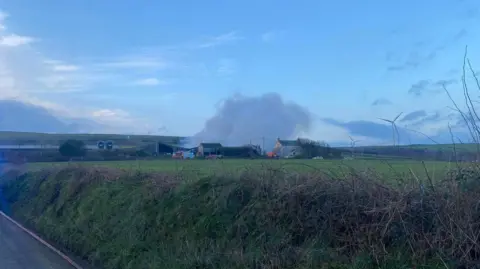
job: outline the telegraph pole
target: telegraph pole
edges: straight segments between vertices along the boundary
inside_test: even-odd
[[[262,136],[262,155],[266,154],[265,153],[265,138],[266,137]]]

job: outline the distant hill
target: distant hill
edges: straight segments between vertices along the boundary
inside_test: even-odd
[[[417,144],[407,145],[393,146],[389,145],[385,146],[359,146],[355,147],[355,151],[360,151],[362,150],[367,151],[372,150],[372,151],[376,150],[378,151],[395,149],[399,149],[408,150],[406,149],[416,150],[445,151],[451,151],[455,150],[459,152],[477,152],[477,145],[473,143],[466,143],[462,144]],[[339,148],[351,150],[351,147],[339,147]]]
[[[67,133],[76,132],[79,130],[74,126],[63,122],[51,114],[44,108],[12,100],[0,100],[0,131],[32,132],[53,133],[51,132],[62,133]]]
[[[353,148],[345,147],[341,148],[345,150],[350,150],[354,155],[372,158],[398,158],[422,160],[453,161],[453,160],[466,161],[474,161],[479,159],[480,148],[475,144],[419,144],[395,146],[361,146]]]
[[[76,139],[81,140],[88,144],[95,144],[101,140],[108,140],[113,141],[116,145],[133,146],[141,146],[154,143],[160,141],[164,143],[174,144],[178,144],[181,138],[176,136],[139,135],[109,134],[71,134],[66,133],[60,134],[43,133],[33,132],[18,132],[0,131],[0,144],[14,145],[21,144],[45,144],[56,145],[68,139]]]

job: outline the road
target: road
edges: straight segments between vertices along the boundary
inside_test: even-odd
[[[44,245],[0,214],[0,269],[76,269],[73,266],[59,255]]]

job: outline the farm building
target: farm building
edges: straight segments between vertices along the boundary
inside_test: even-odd
[[[200,144],[198,147],[197,156],[220,155],[223,147],[220,143],[200,143]]]
[[[170,153],[170,154],[177,150],[171,145],[160,142],[158,142],[157,145],[156,149],[156,153],[160,155],[163,154]]]
[[[295,156],[301,154],[302,148],[299,142],[299,140],[282,140],[278,138],[275,144],[273,151],[278,156],[283,158],[289,156]]]
[[[226,157],[243,158],[250,158],[257,157],[261,155],[261,150],[251,145],[245,145],[247,146],[229,147],[222,147],[221,152],[222,155]]]
[[[191,150],[186,148],[179,145],[171,144],[160,142],[159,141],[156,145],[156,153],[159,155],[167,154],[171,154],[178,151]]]

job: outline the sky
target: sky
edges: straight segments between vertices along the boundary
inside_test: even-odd
[[[449,124],[458,120],[450,108],[452,104],[442,87],[446,86],[455,100],[463,105],[462,70],[466,45],[475,72],[480,69],[480,28],[474,26],[480,22],[480,2],[471,0],[337,1],[232,0],[224,1],[112,1],[66,1],[0,0],[0,99],[21,101],[43,107],[58,117],[90,120],[114,126],[116,132],[135,133],[158,133],[176,135],[192,135],[200,132],[207,133],[212,121],[218,122],[210,132],[218,133],[219,119],[244,123],[228,130],[249,128],[248,122],[255,122],[257,127],[271,120],[282,122],[286,115],[303,116],[301,112],[280,112],[280,106],[294,104],[309,112],[308,125],[305,119],[288,121],[291,126],[303,124],[295,133],[272,128],[285,136],[302,135],[314,139],[335,142],[349,141],[350,137],[371,145],[391,141],[390,126],[377,118],[392,119],[402,112],[397,124],[432,136],[443,135]],[[271,93],[280,98],[276,109],[258,109],[243,107],[242,113],[221,108],[242,96],[243,104],[261,106]],[[467,81],[474,91],[472,75],[468,72]],[[251,136],[275,136],[258,131]],[[243,116],[226,117],[220,113]],[[248,139],[248,131],[241,136]]]

